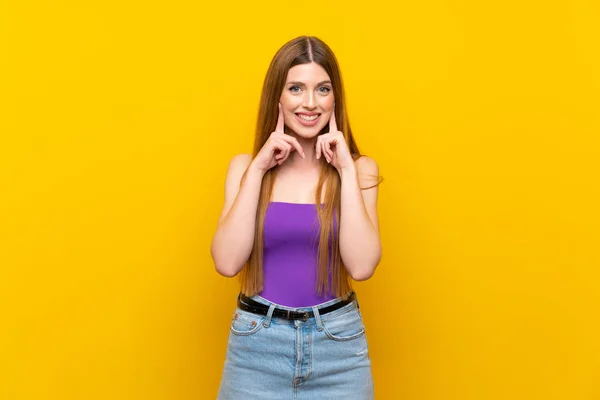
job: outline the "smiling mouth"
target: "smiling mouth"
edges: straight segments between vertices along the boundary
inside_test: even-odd
[[[301,119],[304,121],[311,122],[316,120],[321,114],[317,114],[309,116],[310,115],[301,114],[297,113],[296,115]]]
[[[321,115],[319,112],[319,114],[309,115],[297,113],[296,114],[295,113],[297,120],[300,124],[304,126],[309,127],[315,126],[318,122]]]

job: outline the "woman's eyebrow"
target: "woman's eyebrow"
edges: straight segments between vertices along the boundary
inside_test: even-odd
[[[286,83],[287,84],[293,84],[300,85],[304,86],[305,84],[304,82],[296,81],[291,81]],[[318,83],[317,86],[322,84],[327,83],[331,84],[331,81],[327,80]]]

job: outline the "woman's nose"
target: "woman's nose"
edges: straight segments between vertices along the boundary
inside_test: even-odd
[[[315,107],[315,103],[314,94],[312,91],[307,91],[304,97],[304,99],[303,106],[307,108],[313,108]]]

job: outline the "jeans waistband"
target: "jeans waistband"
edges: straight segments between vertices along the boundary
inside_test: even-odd
[[[281,305],[277,303],[271,301],[264,298],[259,295],[256,295],[249,297],[253,300],[263,304],[267,306],[273,304],[278,308],[293,311],[309,311],[313,309],[313,307],[321,308],[325,307],[341,302],[353,293],[355,292],[351,290],[347,295],[340,297],[318,304],[312,306],[298,307],[292,307]]]

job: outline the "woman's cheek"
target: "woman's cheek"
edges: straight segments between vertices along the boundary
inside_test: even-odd
[[[321,104],[321,108],[325,110],[332,111],[333,111],[334,103],[334,101],[333,96],[328,96]]]

